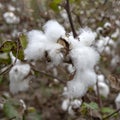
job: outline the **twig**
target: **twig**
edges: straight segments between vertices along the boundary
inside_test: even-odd
[[[19,50],[19,40],[17,38],[17,50],[14,63],[13,64],[14,66],[16,62],[17,62]]]
[[[1,72],[0,75],[4,75],[6,73],[12,68],[13,64],[11,64],[8,68]]]
[[[105,120],[111,117],[115,114],[119,112],[120,110],[120,108],[118,109],[114,112],[107,116],[102,119]]]
[[[55,76],[49,74],[43,71],[41,71],[37,69],[36,68],[35,66],[30,64],[32,69],[37,72],[39,72],[39,73],[50,77],[56,79],[61,82],[61,83],[65,85],[66,83],[66,82]]]
[[[66,2],[65,7],[64,7],[67,13],[68,17],[71,27],[73,34],[74,38],[78,37],[77,36],[77,34],[74,27],[71,15],[70,11],[70,7],[69,0],[66,0]]]
[[[98,83],[98,79],[96,83],[97,92],[98,100],[98,104],[101,109],[102,106],[102,101],[100,95]]]

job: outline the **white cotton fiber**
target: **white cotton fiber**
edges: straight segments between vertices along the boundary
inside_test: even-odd
[[[24,50],[24,52],[25,60],[29,60],[28,61],[32,60],[36,61],[42,59],[44,57],[45,51],[45,44],[41,42],[35,42],[28,44],[27,48]]]
[[[39,30],[32,30],[28,32],[27,35],[28,39],[28,43],[33,43],[36,42],[34,43],[39,42],[46,42],[47,40],[47,39],[43,32]]]
[[[115,100],[116,108],[119,109],[120,109],[120,93],[119,93],[116,98]]]
[[[102,82],[98,82],[98,84],[99,94],[104,97],[107,98],[110,92],[109,87],[106,83]],[[97,88],[95,84],[94,89],[94,90],[97,96]]]
[[[65,99],[62,103],[62,107],[61,105],[62,110],[67,111],[68,107],[69,107],[70,101],[69,99]]]
[[[31,79],[25,77],[29,74],[30,71],[30,67],[29,64],[18,64],[20,65],[16,65],[12,67],[9,73],[10,85],[10,92],[14,94],[19,92],[20,91],[24,91],[28,89],[29,85],[29,80]]]
[[[83,28],[85,29],[80,29],[80,36],[79,34],[80,43],[85,45],[88,46],[92,45],[96,37],[96,33],[94,32],[92,32],[92,30],[88,28]]]
[[[61,62],[62,64],[63,59],[63,55],[60,51],[63,47],[63,46],[57,43],[50,43],[50,45],[49,43],[46,49],[46,50],[48,53],[48,57],[49,57],[51,61],[51,65],[52,63],[54,67],[54,64],[56,66],[60,64]]]
[[[103,74],[98,74],[100,75],[97,75],[98,82],[104,82],[105,78]]]
[[[84,95],[87,91],[88,87],[86,87],[83,81],[80,81],[72,80],[68,82],[67,83],[67,89],[68,90],[64,91],[63,95],[64,95],[68,98],[78,98],[84,96]]]
[[[71,50],[70,55],[71,58],[74,64],[75,68],[80,70],[83,69],[93,68],[94,66],[97,62],[99,58],[99,54],[93,49],[89,47],[83,47],[79,48]]]
[[[65,35],[65,30],[63,26],[59,24],[56,20],[49,20],[43,27],[44,31],[46,36],[50,41],[57,42],[57,41],[61,36]]]

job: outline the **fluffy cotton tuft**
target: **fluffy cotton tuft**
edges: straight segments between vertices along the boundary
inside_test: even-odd
[[[94,32],[92,32],[92,30],[88,28],[84,28],[86,29],[80,29],[80,36],[79,34],[80,43],[85,45],[88,46],[92,45],[96,37],[96,33]]]
[[[65,30],[63,26],[59,24],[56,20],[49,20],[43,27],[43,28],[45,32],[45,34],[50,41],[57,42],[57,41],[61,36],[65,35]]]
[[[95,64],[96,64],[99,59],[99,55],[95,50],[90,47],[82,47],[78,49],[75,49],[71,50],[70,55],[71,59],[72,58],[75,68],[80,70],[84,69],[93,68]]]
[[[68,98],[78,98],[84,96],[84,95],[86,92],[88,88],[84,83],[84,82],[74,80],[70,80],[72,81],[67,82],[67,89],[68,90],[64,91],[63,95],[67,97]]]
[[[20,91],[26,91],[29,87],[29,80],[31,80],[27,77],[30,71],[30,66],[27,64],[18,64],[20,65],[16,65],[12,67],[9,73],[10,85],[10,92],[14,94],[19,92]]]
[[[30,43],[31,41],[31,43],[38,42],[46,42],[47,40],[47,39],[43,32],[39,30],[32,30],[27,33],[28,42]]]
[[[35,61],[39,60],[43,58],[45,53],[45,44],[41,42],[34,42],[29,44],[28,44],[27,48],[24,50],[24,54],[25,58],[24,59],[29,61],[34,60]]]

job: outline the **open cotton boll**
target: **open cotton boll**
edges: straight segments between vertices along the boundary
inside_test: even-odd
[[[63,26],[59,24],[56,20],[49,20],[43,27],[45,34],[50,41],[57,42],[57,41],[61,36],[65,35],[65,30]]]
[[[10,71],[9,73],[10,85],[10,91],[14,94],[20,91],[24,91],[28,89],[29,85],[29,78],[26,78],[28,75],[30,71],[30,65],[28,64],[19,64],[14,66],[13,66]]]
[[[84,28],[86,29],[80,29],[80,36],[79,34],[80,43],[85,45],[88,46],[92,45],[95,40],[96,36],[96,33],[94,32],[92,32],[92,30],[88,28]]]
[[[94,65],[96,64],[99,59],[99,54],[93,49],[89,47],[82,47],[80,48],[71,50],[70,52],[70,56],[76,69],[80,69],[78,70],[85,69],[89,69],[87,68],[93,69]]]
[[[62,110],[67,111],[68,107],[69,107],[70,101],[69,99],[65,99],[62,103],[62,107],[61,105]]]
[[[119,93],[116,98],[115,100],[116,108],[119,109],[120,107],[120,93]]]
[[[56,66],[60,64],[61,62],[62,64],[63,59],[63,55],[60,51],[63,47],[63,46],[57,43],[51,43],[53,44],[48,44],[48,48],[47,46],[46,51],[48,52],[48,56],[51,60],[51,62],[53,65],[54,66],[55,65]]]
[[[12,94],[16,94],[16,93],[28,90],[29,86],[29,83],[30,79],[29,78],[27,79],[22,80],[24,81],[18,82],[20,81],[16,82],[10,82],[9,89],[10,87],[10,91]]]
[[[36,42],[34,43],[39,42],[46,42],[47,40],[47,39],[43,32],[39,30],[32,30],[27,33],[28,42],[31,43],[33,43]]]
[[[105,78],[103,74],[99,74],[98,76],[97,74],[97,78],[98,82],[104,82]]]
[[[79,98],[80,96],[80,99],[83,95],[84,97],[84,95],[87,91],[88,87],[86,86],[85,85],[83,81],[80,81],[72,80],[68,82],[67,83],[67,89],[68,90],[64,91],[63,95],[67,97],[68,98]]]
[[[102,82],[98,82],[99,94],[104,97],[107,98],[110,92],[109,87],[106,83]],[[97,88],[95,84],[94,89],[96,96],[97,94]]]
[[[80,107],[82,103],[82,100],[75,99],[74,101],[71,101],[71,105],[73,109],[76,109]]]
[[[36,61],[42,59],[44,57],[45,49],[45,44],[41,42],[35,43],[37,42],[32,42],[34,43],[29,43],[27,47],[24,51],[25,60],[29,60],[28,61],[32,60]]]

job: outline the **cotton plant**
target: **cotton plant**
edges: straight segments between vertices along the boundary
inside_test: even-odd
[[[62,64],[67,64],[69,73],[73,75],[73,78],[66,82],[66,89],[64,90],[63,95],[67,99],[71,99],[72,101],[75,97],[77,99],[79,98],[81,99],[86,93],[89,87],[93,87],[96,83],[96,79],[97,77],[94,68],[97,63],[99,59],[99,55],[93,46],[96,37],[96,33],[94,32],[89,28],[80,29],[79,31],[79,35],[75,38],[74,38],[72,33],[70,33],[66,34],[66,32],[63,26],[59,24],[56,20],[49,20],[43,27],[43,31],[41,30],[34,30],[27,32],[27,40],[28,44],[24,50],[24,59],[29,62],[34,61],[36,64],[36,61],[42,61],[42,60],[47,64],[47,68],[49,69],[53,68],[55,71],[55,68],[60,65],[63,67],[64,65]],[[14,66],[13,66],[9,73],[10,79],[10,91],[14,94],[19,92],[20,91],[24,91],[28,89],[29,87],[29,82],[30,80],[28,76],[31,68],[29,64],[25,64],[21,63]],[[69,106],[68,111],[72,111],[71,106],[70,108]],[[73,107],[77,106],[72,104]],[[77,104],[80,102],[74,102]]]

